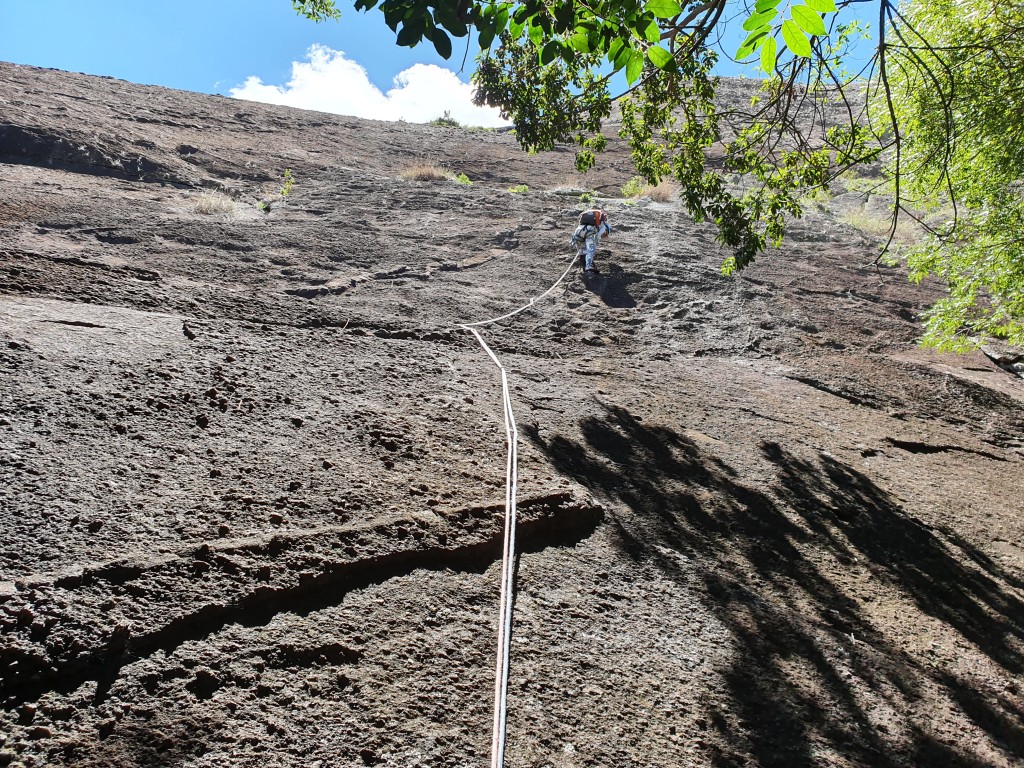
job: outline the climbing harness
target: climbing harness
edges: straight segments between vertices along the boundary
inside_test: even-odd
[[[551,287],[518,309],[500,316],[458,326],[473,335],[500,372],[507,448],[504,534],[495,680],[495,700],[491,768],[503,768],[506,730],[508,680],[514,586],[514,566],[517,488],[518,480],[518,433],[511,402],[507,371],[476,328],[516,316],[555,290],[573,268],[577,257],[574,255],[565,271]]]

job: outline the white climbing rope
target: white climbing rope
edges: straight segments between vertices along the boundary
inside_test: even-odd
[[[567,268],[550,288],[518,309],[495,318],[460,325],[461,328],[473,334],[481,346],[500,371],[507,449],[504,535],[495,678],[495,699],[491,762],[492,768],[503,768],[506,731],[508,682],[514,586],[514,564],[517,490],[518,478],[518,434],[509,389],[507,371],[475,327],[498,322],[521,313],[552,292],[567,276],[578,258],[574,255]]]
[[[507,707],[507,694],[511,631],[511,615],[513,584],[518,466],[517,461],[518,433],[511,404],[506,370],[475,328],[465,326],[475,337],[500,371],[501,376],[507,450],[504,535],[495,681],[495,701],[492,737],[492,768],[503,768]]]
[[[475,326],[480,326],[494,323],[514,316],[532,307],[536,302],[550,294],[565,278],[569,273],[575,264],[578,256],[574,255],[570,261],[566,269],[554,284],[543,293],[536,297],[530,299],[528,303],[508,313],[497,317],[470,323],[460,324],[459,327],[470,330]],[[495,358],[496,364],[500,365]],[[493,353],[491,356],[494,359]]]

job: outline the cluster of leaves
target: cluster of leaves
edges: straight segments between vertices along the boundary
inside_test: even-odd
[[[293,190],[295,186],[295,179],[290,167],[284,171],[282,178],[282,185],[280,191],[280,195],[284,197],[288,196]]]
[[[629,83],[635,83],[647,61],[662,69],[672,67],[672,53],[661,44],[664,20],[678,18],[682,13],[682,6],[675,0],[604,0],[591,4],[568,1],[559,3],[531,0],[523,2],[471,2],[464,0],[457,5],[456,28],[444,25],[453,35],[460,36],[471,26],[478,30],[480,47],[486,50],[505,34],[512,40],[529,39],[537,52],[540,65],[547,66],[559,59],[572,65],[577,55],[598,55],[612,65],[615,71],[624,70]],[[435,6],[432,15],[443,24],[448,4],[442,2]],[[371,5],[376,0],[356,0]]]
[[[743,24],[743,29],[749,34],[736,52],[736,59],[745,60],[758,50],[761,68],[768,75],[773,74],[780,49],[777,42],[776,33],[781,33],[784,45],[797,56],[808,58],[812,56],[812,37],[827,35],[827,30],[821,14],[834,12],[838,10],[834,0],[805,0],[805,4],[792,4],[788,6],[789,18],[780,17],[779,7],[783,0],[757,0],[752,13]]]
[[[623,197],[630,198],[636,198],[642,196],[648,187],[647,181],[641,176],[633,176],[621,188],[621,193]]]
[[[334,0],[292,0],[292,5],[296,12],[318,23],[327,20],[336,20],[340,17],[340,13],[337,8]]]
[[[977,344],[981,337],[994,336],[1024,345],[1024,88],[1024,6],[975,0],[933,0],[913,3],[891,19],[886,76],[872,97],[872,116],[879,130],[894,136],[887,166],[902,214],[924,219],[931,212],[954,211],[947,221],[932,227],[928,238],[905,254],[912,279],[936,277],[946,284],[949,294],[927,313],[925,343],[947,349],[963,350]]]
[[[767,80],[749,110],[719,111],[716,99],[716,83],[709,74],[715,58],[709,50],[701,60],[694,55],[680,62],[675,71],[646,79],[621,103],[623,134],[631,144],[634,165],[651,185],[672,176],[680,183],[682,201],[695,221],[712,221],[719,228],[718,240],[733,251],[722,265],[726,274],[747,266],[769,244],[780,244],[788,217],[802,215],[802,199],[809,190],[826,186],[837,170],[856,163],[876,152],[869,130],[856,123],[826,128],[827,112],[837,93],[821,81],[830,71],[825,62],[791,58],[788,78]],[[709,161],[713,149],[722,157],[718,164]],[[797,84],[798,73],[807,78],[803,84]]]
[[[481,60],[474,78],[477,88],[474,99],[479,104],[486,104],[499,108],[506,119],[512,119],[516,138],[524,148],[534,152],[553,149],[559,142],[575,142],[580,148],[577,157],[577,168],[583,172],[593,166],[595,154],[605,148],[605,139],[600,133],[602,121],[611,113],[611,101],[606,78],[595,72],[601,61],[598,56],[581,54],[574,59],[572,66],[560,61],[544,66],[538,63],[538,52],[532,40],[512,38],[504,33],[501,45],[488,56]]]

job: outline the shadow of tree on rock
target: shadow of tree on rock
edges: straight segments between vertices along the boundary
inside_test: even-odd
[[[140,715],[132,713],[115,724],[110,720],[100,723],[98,739],[66,740],[63,749],[63,760],[59,764],[80,766],[84,768],[171,768],[191,764],[213,749],[218,740],[217,734],[223,727],[222,718],[193,714],[186,699],[164,708],[149,709]]]
[[[962,744],[952,743],[931,716],[966,718],[1009,754],[1024,759],[1024,726],[1012,703],[931,662],[924,651],[905,648],[907,631],[937,619],[953,632],[957,646],[977,648],[1012,676],[1020,672],[1024,604],[1005,587],[1006,580],[984,555],[960,540],[950,543],[904,512],[899,503],[865,476],[829,456],[804,461],[773,442],[760,445],[761,457],[779,479],[769,493],[745,486],[732,468],[668,426],[649,426],[622,407],[600,404],[603,412],[579,422],[580,441],[558,436],[545,440],[534,430],[525,432],[559,470],[596,493],[622,503],[627,508],[611,520],[625,555],[654,563],[670,577],[703,587],[709,608],[730,632],[736,645],[735,662],[722,672],[728,691],[725,705],[708,713],[719,737],[715,742],[713,765],[808,766],[834,762],[885,767],[910,764],[956,766],[994,765]],[[894,595],[893,618],[880,628],[852,594],[858,577]],[[902,726],[881,727],[873,709],[898,711]],[[835,579],[849,569],[851,579]]]

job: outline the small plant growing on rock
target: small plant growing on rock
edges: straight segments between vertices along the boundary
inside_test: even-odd
[[[586,204],[590,204],[596,201],[596,193],[588,191],[582,193],[579,198],[579,202]]]
[[[295,186],[295,180],[290,168],[285,170],[283,177],[283,183],[279,194],[284,197],[288,196],[293,190]]]
[[[880,177],[873,177],[861,175],[856,169],[849,169],[838,178],[847,192],[878,193],[885,190],[886,183],[884,179]]]
[[[827,186],[819,186],[808,190],[800,199],[800,203],[806,208],[819,207],[824,210],[833,197]]]
[[[431,161],[419,161],[408,166],[400,171],[399,175],[402,179],[410,181],[437,181],[449,179],[453,176],[450,171]]]
[[[656,186],[648,186],[644,194],[655,202],[670,202],[677,198],[679,191],[678,185],[667,179],[662,179]]]
[[[235,201],[227,195],[220,192],[212,192],[206,191],[201,194],[193,206],[196,213],[207,215],[225,215],[230,216],[235,214],[237,207]]]
[[[457,128],[461,127],[461,124],[455,119],[451,117],[449,110],[445,110],[442,116],[431,121],[431,124],[438,126]]]
[[[634,176],[621,187],[621,193],[623,197],[630,198],[639,198],[644,194],[648,186],[646,181],[640,176]]]
[[[431,161],[419,161],[406,167],[399,172],[400,178],[409,181],[437,181],[450,180],[463,185],[472,185],[472,180],[464,173],[456,174],[450,170]]]
[[[872,214],[865,210],[859,211],[848,211],[837,216],[837,220],[858,230],[865,235],[879,239],[887,239],[891,228],[891,219],[884,215]],[[900,246],[911,246],[922,241],[928,232],[923,225],[909,218],[898,222],[894,236],[894,243]],[[881,262],[887,266],[897,266],[900,262],[900,255],[898,251]]]
[[[520,184],[509,188],[508,191],[513,194],[523,194],[529,191],[529,187],[525,184]]]
[[[674,199],[678,191],[676,185],[666,179],[661,180],[657,185],[650,185],[642,176],[633,176],[621,189],[621,194],[626,198],[637,199],[645,197],[658,202],[668,202]]]
[[[888,220],[875,217],[861,211],[851,211],[839,216],[838,220],[857,230],[871,237],[880,238],[887,236],[890,229],[890,224]]]

